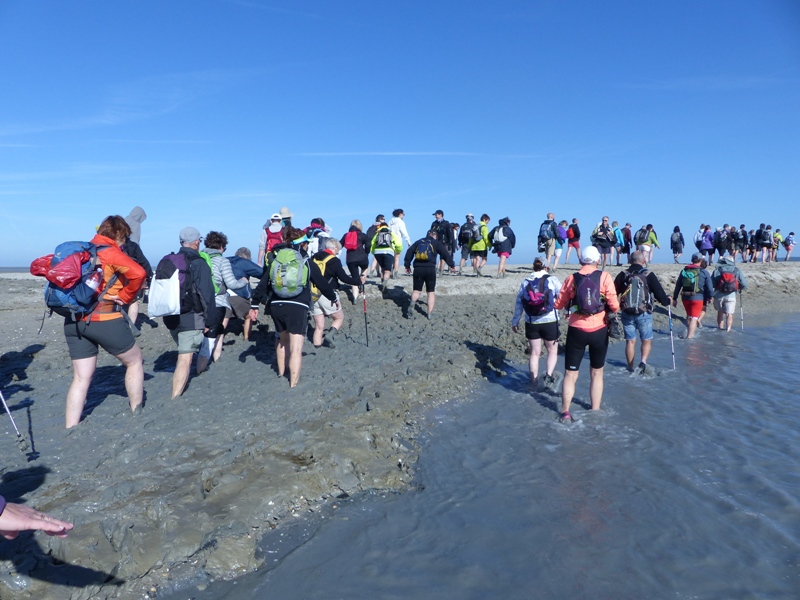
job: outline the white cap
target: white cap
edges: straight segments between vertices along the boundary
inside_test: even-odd
[[[593,246],[586,246],[582,251],[581,260],[581,264],[585,264],[596,263],[600,261],[600,254],[597,248]]]

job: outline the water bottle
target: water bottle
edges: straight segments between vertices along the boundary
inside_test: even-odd
[[[102,282],[103,278],[102,269],[99,267],[86,279],[85,284],[96,293]]]

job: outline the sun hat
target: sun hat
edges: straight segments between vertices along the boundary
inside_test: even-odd
[[[275,213],[271,216],[270,220],[282,220],[283,218],[280,213]]]
[[[189,243],[203,239],[198,229],[191,227],[184,227],[180,232],[179,237],[181,243]]]
[[[281,207],[279,212],[282,219],[290,219],[294,217],[293,213],[290,212],[288,208],[284,206],[285,207]]]
[[[583,249],[581,257],[581,264],[585,264],[596,263],[600,261],[600,254],[597,248],[593,246],[588,246]]]

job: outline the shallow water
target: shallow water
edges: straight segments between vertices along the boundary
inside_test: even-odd
[[[470,399],[433,409],[426,419],[426,439],[418,468],[419,491],[404,494],[375,495],[339,502],[324,515],[270,536],[263,547],[268,558],[261,571],[233,582],[213,584],[194,598],[619,598],[800,598],[800,438],[796,395],[800,381],[793,341],[800,337],[800,322],[722,333],[704,328],[695,341],[675,340],[677,370],[673,372],[669,336],[658,332],[650,362],[659,373],[648,379],[629,375],[624,367],[622,343],[610,349],[603,408],[599,413],[588,412],[588,365],[584,363],[573,413],[579,421],[569,426],[556,423],[557,396],[529,392],[525,365],[483,385]]]

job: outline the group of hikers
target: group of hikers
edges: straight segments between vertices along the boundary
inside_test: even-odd
[[[229,320],[241,318],[246,341],[262,307],[274,321],[277,370],[281,377],[288,375],[290,388],[298,384],[309,317],[314,321],[313,345],[333,347],[344,320],[339,289],[344,283],[353,303],[366,296],[364,287],[368,276],[379,277],[379,289],[385,292],[388,279],[398,277],[401,257],[406,274],[412,275],[412,292],[403,311],[405,318],[414,319],[416,303],[425,287],[428,320],[434,318],[436,273],[463,274],[468,260],[479,277],[491,251],[499,256],[497,276],[501,278],[517,241],[507,216],[490,229],[490,217],[483,213],[478,221],[468,212],[462,225],[447,222],[439,209],[424,237],[412,242],[404,222],[405,212],[397,208],[388,223],[381,213],[365,231],[360,220],[353,220],[342,238],[335,239],[322,217],[313,219],[307,228],[294,227],[292,213],[285,207],[273,214],[263,228],[256,262],[245,246],[226,257],[228,239],[222,232],[210,231],[204,237],[194,226],[181,229],[177,251],[160,259],[154,271],[138,244],[146,213],[138,206],[125,218],[115,214],[104,219],[90,243],[67,242],[31,264],[31,273],[46,276],[45,304],[64,318],[64,333],[74,372],[66,401],[66,428],[79,424],[101,346],[126,366],[125,385],[132,413],[141,411],[144,376],[141,351],[136,343],[138,303],[149,286],[148,315],[161,316],[177,347],[178,357],[172,380],[172,399],[181,395],[186,387],[195,353],[197,374],[220,357]],[[601,408],[604,366],[610,337],[624,337],[628,370],[645,375],[653,337],[653,310],[656,302],[666,307],[675,307],[680,297],[687,315],[687,338],[692,338],[712,301],[717,313],[717,327],[732,330],[738,293],[747,288],[747,281],[735,262],[738,255],[744,261],[775,261],[778,245],[784,245],[789,259],[794,245],[794,232],[784,237],[764,224],[749,232],[743,245],[744,224],[736,232],[726,225],[712,234],[710,226],[703,224],[694,239],[698,250],[680,273],[670,296],[647,266],[659,241],[651,224],[636,230],[603,216],[583,249],[578,219],[556,221],[550,212],[538,232],[538,251],[544,256],[535,258],[532,272],[520,284],[511,321],[512,331],[519,332],[521,322],[530,347],[530,381],[554,388],[561,310],[568,314],[560,422],[573,422],[570,411],[582,358],[588,348],[590,368],[590,398],[592,410]],[[34,522],[55,535],[65,535],[72,525],[18,505],[6,504],[0,497],[0,535],[11,537]],[[555,274],[564,246],[567,264],[574,249],[581,268],[561,282]],[[678,226],[669,241],[677,263],[686,244]],[[613,277],[603,268],[615,264],[621,267],[623,254],[630,266]],[[543,349],[547,351],[546,367],[540,379],[539,364]],[[641,340],[639,365],[634,369],[637,339]],[[719,259],[712,273],[706,271],[716,253]],[[253,289],[251,277],[260,281]]]
[[[711,264],[716,253],[720,258],[728,254],[735,262],[738,256],[741,262],[755,263],[760,259],[762,263],[778,261],[778,252],[782,247],[785,251],[784,261],[789,261],[795,244],[795,233],[791,232],[784,237],[779,227],[773,231],[772,225],[761,223],[757,229],[747,229],[745,224],[741,224],[738,229],[727,224],[713,230],[710,224],[701,224],[692,240],[695,247],[707,260]],[[686,245],[685,239],[679,227],[675,226],[669,243],[676,263],[678,263]]]

